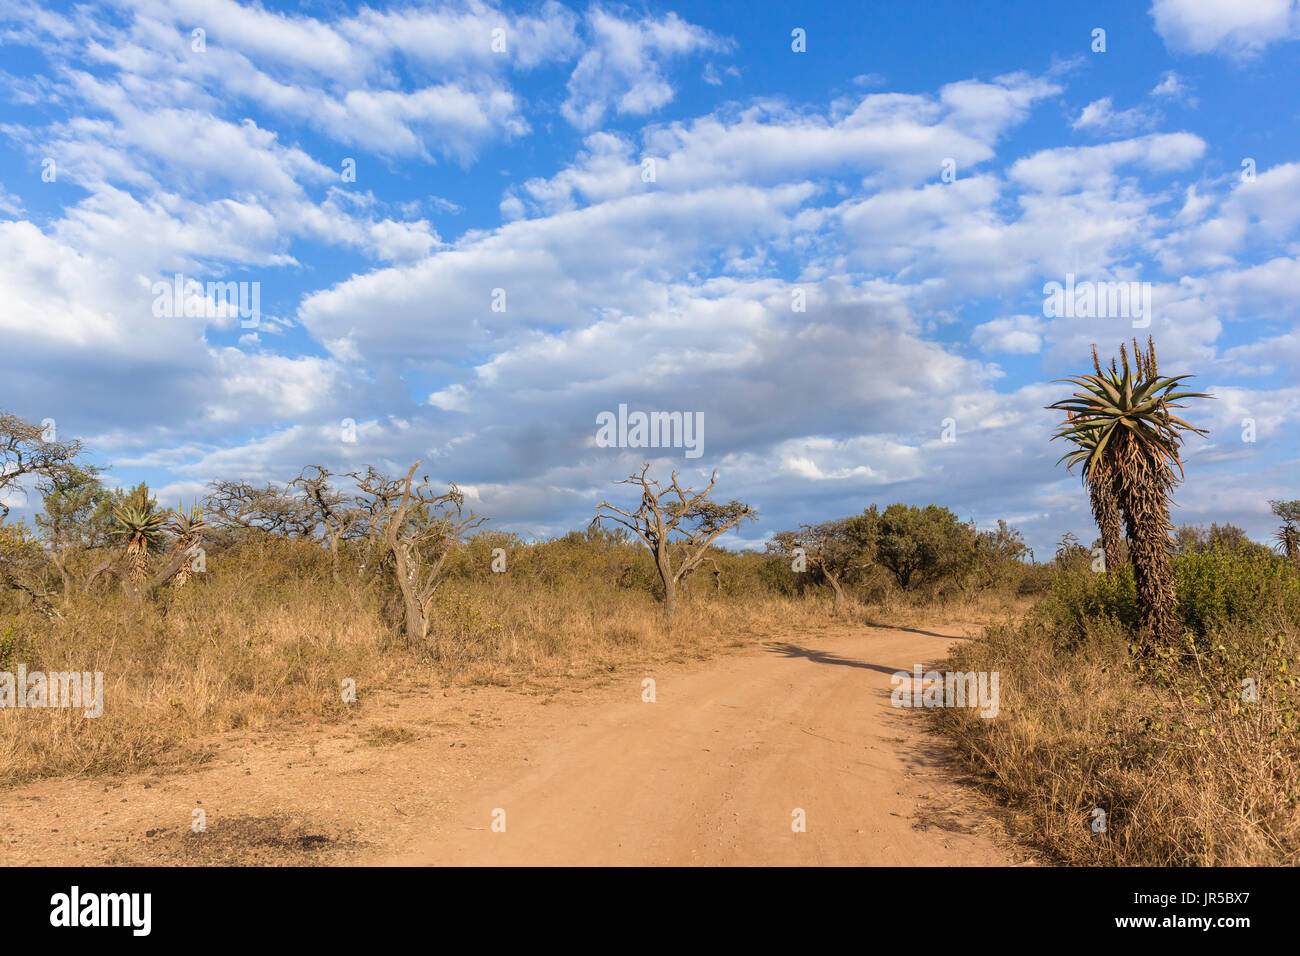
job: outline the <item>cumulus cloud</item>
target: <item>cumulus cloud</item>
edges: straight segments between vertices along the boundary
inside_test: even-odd
[[[972,342],[984,353],[1035,354],[1041,351],[1043,342],[1043,323],[1041,317],[1030,315],[1016,315],[989,321],[976,326],[972,331]]]
[[[587,22],[591,45],[578,61],[568,83],[568,96],[561,108],[567,119],[580,129],[589,129],[599,124],[608,112],[628,116],[642,116],[658,110],[673,99],[676,90],[663,69],[667,61],[706,51],[726,49],[725,41],[671,13],[660,19],[624,20],[597,6],[588,11]]]
[[[1192,108],[1196,108],[1198,102],[1192,91],[1190,83],[1177,72],[1171,70],[1165,72],[1158,83],[1151,92],[1153,96],[1163,98],[1171,101],[1184,103]]]
[[[0,196],[0,333],[6,396],[30,397],[68,433],[87,436],[110,461],[190,494],[213,476],[283,481],[309,460],[398,471],[423,457],[432,479],[459,481],[500,528],[549,535],[586,523],[594,503],[648,457],[695,480],[719,468],[723,493],[746,497],[765,517],[739,540],[751,546],[780,525],[858,511],[869,501],[941,501],[979,522],[1018,517],[1040,542],[1089,520],[1075,477],[1053,470],[1051,379],[1135,332],[1126,321],[1042,319],[1042,284],[1051,279],[1150,281],[1163,366],[1199,372],[1222,398],[1211,413],[1214,442],[1188,447],[1206,466],[1274,468],[1299,414],[1294,393],[1300,218],[1295,163],[1277,162],[1248,183],[1214,169],[1208,132],[1148,133],[1159,106],[1191,102],[1191,79],[1168,71],[1135,92],[1070,109],[1075,129],[1106,141],[1081,145],[1059,122],[1068,69],[1005,73],[896,92],[879,76],[862,74],[826,101],[747,96],[731,43],[671,13],[638,16],[598,4],[581,14],[550,2],[521,13],[478,0],[428,7],[394,5],[339,15],[283,13],[227,0],[143,0],[106,17],[91,5],[60,13],[16,5],[2,37],[49,57],[47,76],[5,84],[41,122],[7,122],[0,130],[31,162],[57,155],[61,192]],[[158,316],[151,308],[153,282],[174,272],[261,282],[264,316],[256,329],[230,316]],[[595,416],[620,406],[704,414],[704,456],[594,445]],[[683,108],[678,87],[703,73],[704,94],[735,97],[713,108]],[[1241,417],[1256,417],[1263,441],[1248,449],[1231,440]],[[1203,486],[1188,484],[1189,508],[1212,507]],[[194,26],[207,29],[206,52],[190,49]],[[341,439],[342,420],[354,421],[356,442]],[[958,440],[940,437],[950,418]]]
[[[1255,54],[1274,42],[1296,39],[1300,35],[1300,5],[1294,0],[1256,0],[1247,4],[1233,0],[1154,0],[1151,11],[1157,31],[1172,50],[1196,53],[1220,53],[1232,56]]]

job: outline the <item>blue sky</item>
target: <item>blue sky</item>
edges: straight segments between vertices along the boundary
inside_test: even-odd
[[[1153,334],[1166,373],[1190,372],[1215,398],[1188,413],[1210,436],[1189,441],[1176,522],[1235,521],[1263,540],[1272,528],[1267,499],[1298,497],[1300,144],[1296,93],[1300,10],[1292,0],[1063,4],[753,4],[257,4],[207,0],[35,5],[9,0],[0,18],[0,406],[86,441],[115,484],[147,480],[167,500],[197,495],[213,477],[286,482],[308,462],[346,471],[368,462],[396,473],[420,457],[432,478],[458,482],[495,526],[542,537],[585,525],[612,483],[648,460],[695,483],[717,469],[721,495],[749,500],[762,515],[740,540],[754,546],[776,530],[893,501],[940,502],[986,526],[1006,517],[1043,553],[1065,530],[1094,535],[1077,477],[1054,465],[1052,378],[1084,369],[1091,342],[1110,355],[1127,336]],[[619,407],[703,414],[704,454],[597,446],[595,416]],[[157,314],[155,284],[178,273],[201,282],[257,282],[262,310],[255,329],[231,315]],[[1045,316],[1044,284],[1138,282],[1154,303],[1149,329],[1124,316]]]

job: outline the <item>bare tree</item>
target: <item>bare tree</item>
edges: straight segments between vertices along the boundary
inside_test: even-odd
[[[812,569],[819,572],[831,586],[834,594],[833,610],[838,614],[844,603],[843,579],[855,568],[868,566],[869,562],[862,560],[870,542],[861,534],[855,533],[854,519],[839,519],[814,525],[804,524],[796,531],[786,531],[775,534],[768,546],[769,551],[798,559],[802,557]]]
[[[334,475],[320,465],[307,465],[298,477],[288,484],[290,488],[300,488],[307,507],[313,511],[316,523],[320,526],[330,553],[332,576],[335,582],[339,581],[339,550],[341,542],[351,534],[365,519],[365,512],[352,504],[353,499],[330,487],[330,480]]]
[[[10,513],[5,501],[14,491],[24,491],[22,483],[27,476],[52,477],[75,466],[75,460],[83,451],[81,443],[75,440],[67,442],[49,441],[45,439],[45,429],[40,425],[30,423],[12,414],[0,412],[0,524]]]
[[[386,547],[384,539],[386,516],[400,499],[403,492],[403,482],[399,479],[392,479],[379,472],[371,465],[367,465],[365,473],[350,473],[362,493],[354,499],[362,517],[358,530],[366,535],[372,552],[381,544]]]
[[[641,472],[617,483],[634,485],[642,489],[641,505],[634,511],[624,511],[605,501],[599,505],[592,526],[599,527],[602,521],[608,519],[626,527],[642,541],[650,551],[664,587],[664,612],[666,621],[671,621],[676,611],[679,582],[700,564],[710,546],[722,534],[757,515],[750,506],[734,500],[724,505],[708,500],[716,482],[716,470],[712,475],[708,486],[700,492],[680,487],[679,473],[673,472],[667,487],[647,475],[650,466],[647,462]]]
[[[244,481],[216,480],[208,484],[211,491],[203,504],[215,525],[227,531],[238,530],[289,535],[308,536],[315,532],[316,523],[312,508],[304,501],[268,483],[265,487],[258,487]]]
[[[371,468],[358,481],[372,528],[381,528],[394,564],[394,571],[403,599],[406,636],[413,643],[423,643],[428,636],[429,614],[433,598],[442,579],[446,560],[459,545],[466,532],[484,523],[487,519],[473,514],[463,516],[464,494],[452,483],[446,493],[439,494],[430,489],[427,475],[417,485],[413,480],[421,460],[411,466],[405,479],[390,479]]]

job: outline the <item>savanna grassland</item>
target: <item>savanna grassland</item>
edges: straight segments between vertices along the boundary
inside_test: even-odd
[[[428,640],[412,644],[403,629],[401,599],[384,568],[372,575],[346,548],[339,580],[334,580],[330,557],[317,541],[257,533],[207,549],[206,568],[181,588],[167,587],[152,601],[139,602],[110,582],[51,602],[48,614],[17,589],[0,597],[0,672],[24,663],[29,671],[101,671],[105,674],[104,716],[88,721],[77,710],[0,710],[0,778],[6,785],[50,774],[131,772],[158,765],[182,767],[202,756],[187,746],[199,737],[244,729],[266,729],[305,719],[340,719],[348,712],[339,687],[348,678],[364,689],[407,682],[495,685],[539,693],[661,660],[703,659],[726,647],[822,626],[831,619],[834,599],[830,589],[792,571],[784,557],[713,550],[707,572],[691,577],[671,626],[664,623],[653,563],[645,550],[607,533],[576,533],[558,540],[530,544],[484,532],[459,547],[430,606]],[[875,601],[843,610],[840,620],[893,619],[940,600],[957,616],[1002,607],[1001,598],[985,591],[974,610],[955,587],[938,586],[907,592],[879,576],[875,584],[861,586]],[[505,549],[507,571],[491,571],[493,548]],[[99,555],[85,554],[78,563],[90,566]]]
[[[490,530],[455,486],[435,489],[412,468],[403,479],[367,469],[341,476],[312,465],[284,486],[215,480],[205,501],[166,511],[147,488],[110,489],[78,443],[46,442],[35,425],[4,415],[7,485],[25,481],[44,505],[33,523],[0,522],[0,670],[103,672],[105,708],[96,720],[70,708],[0,709],[0,786],[56,775],[114,775],[154,768],[182,770],[202,762],[202,737],[343,719],[355,707],[347,688],[493,685],[541,695],[661,661],[699,660],[733,647],[825,627],[827,622],[900,626],[940,618],[984,623],[983,636],[957,647],[947,668],[1000,674],[1002,704],[994,720],[964,708],[940,708],[931,718],[1013,819],[1018,836],[1063,864],[1292,864],[1300,860],[1300,502],[1273,502],[1280,525],[1274,549],[1229,526],[1175,528],[1170,517],[1183,432],[1197,430],[1170,411],[1202,396],[1159,374],[1153,349],[1135,346],[1133,355],[1074,380],[1075,396],[1059,403],[1067,461],[1080,469],[1100,537],[1092,548],[1067,534],[1051,560],[1032,562],[1019,532],[1003,523],[983,531],[939,505],[869,505],[859,514],[772,534],[764,553],[724,549],[725,533],[757,517],[748,504],[714,498],[717,477],[701,490],[642,471],[624,480],[587,529],[542,542]]]

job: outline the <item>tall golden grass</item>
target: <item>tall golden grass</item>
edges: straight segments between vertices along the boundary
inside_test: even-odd
[[[1300,574],[1269,556],[1217,552],[1176,559],[1183,639],[1170,653],[1148,661],[1129,652],[1137,616],[1131,574],[1091,575],[1086,569],[1061,574],[1052,595],[1021,623],[991,626],[981,639],[959,648],[948,663],[951,669],[1000,672],[1001,710],[996,720],[984,720],[962,709],[932,711],[942,730],[958,742],[971,767],[990,783],[1019,820],[1019,833],[1065,863],[1097,865],[1296,865],[1300,858]]]
[[[540,694],[654,661],[704,659],[722,648],[831,624],[829,592],[789,593],[762,578],[772,570],[771,558],[718,551],[715,559],[723,574],[693,578],[671,629],[664,626],[653,588],[654,570],[642,552],[627,544],[592,544],[580,538],[532,545],[492,535],[470,541],[455,560],[435,600],[430,640],[418,647],[407,642],[400,626],[400,610],[387,568],[366,568],[359,554],[346,562],[341,582],[333,582],[328,554],[311,540],[255,539],[208,553],[206,570],[181,589],[166,588],[159,601],[138,605],[114,586],[71,597],[58,607],[60,618],[51,622],[29,603],[10,597],[0,607],[0,670],[101,671],[105,676],[103,716],[90,719],[71,709],[0,709],[0,784],[8,785],[46,775],[136,772],[154,766],[182,768],[204,760],[201,738],[242,730],[265,731],[307,720],[340,720],[376,690],[395,685],[493,684]],[[507,572],[490,572],[492,546],[508,544]],[[355,681],[359,704],[343,702],[343,680]]]

